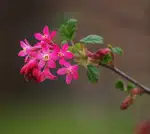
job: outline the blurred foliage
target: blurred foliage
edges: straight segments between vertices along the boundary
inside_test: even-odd
[[[100,112],[98,118],[93,118],[93,115],[82,105],[59,105],[55,104],[53,105],[27,105],[13,106],[11,105],[8,109],[8,107],[2,110],[3,112],[0,123],[0,134],[132,134],[133,124],[133,122],[129,111],[122,115],[124,113],[119,111],[117,112],[111,111],[109,110],[105,112],[105,116],[101,115],[102,114]]]

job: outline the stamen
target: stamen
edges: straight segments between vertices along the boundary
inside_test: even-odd
[[[43,57],[44,60],[47,61],[49,60],[49,55],[47,54],[46,53]]]

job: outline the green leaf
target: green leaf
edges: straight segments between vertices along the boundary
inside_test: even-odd
[[[92,65],[87,65],[87,69],[88,69],[87,71],[87,75],[90,82],[94,83],[98,82],[99,78],[99,73],[100,73],[98,68]]]
[[[129,91],[136,87],[134,84],[130,83],[128,83],[127,88],[128,92]]]
[[[68,41],[64,40],[60,43],[63,44],[68,43],[66,42]]]
[[[88,36],[80,40],[80,42],[87,44],[103,44],[103,37],[102,37],[98,35],[88,35]]]
[[[70,46],[69,46],[68,50],[74,53],[78,53],[81,49],[81,44],[79,43],[74,44],[76,45]]]
[[[119,47],[113,47],[112,50],[113,53],[121,55],[123,54],[123,50]]]
[[[104,56],[100,62],[102,63],[100,64],[107,64],[111,62],[112,60],[112,56],[109,54],[105,55]]]
[[[115,88],[120,89],[122,91],[127,91],[126,87],[125,86],[123,81],[122,80],[118,80],[115,85]]]
[[[70,41],[74,39],[75,34],[76,30],[77,20],[75,19],[70,19],[63,24],[61,26],[59,30],[59,31],[62,41],[67,40],[65,41]]]

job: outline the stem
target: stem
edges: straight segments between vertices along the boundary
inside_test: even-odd
[[[150,88],[148,88],[141,84],[137,81],[126,74],[117,68],[116,67],[112,67],[108,65],[103,64],[99,64],[102,66],[111,70],[122,77],[128,81],[129,81],[134,84],[138,87],[144,90],[145,93],[150,94]]]

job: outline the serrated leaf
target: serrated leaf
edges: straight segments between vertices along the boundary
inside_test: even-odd
[[[89,35],[86,37],[81,39],[80,42],[87,44],[103,44],[103,37],[102,37],[98,35]]]
[[[106,55],[105,54],[101,61],[101,64],[107,64],[111,62],[112,60],[112,56],[109,54]]]
[[[87,71],[87,75],[90,82],[94,83],[98,82],[99,78],[99,74],[100,72],[98,68],[92,65],[87,65],[87,69],[88,69]]]
[[[119,47],[113,47],[112,50],[113,53],[121,55],[123,54],[123,50]]]
[[[75,19],[70,19],[63,24],[61,26],[59,30],[59,31],[62,41],[67,40],[65,41],[70,41],[74,39],[75,34],[76,30],[77,20]]]
[[[127,91],[126,87],[125,86],[123,81],[122,80],[118,80],[115,84],[115,88],[120,89],[122,91]]]

